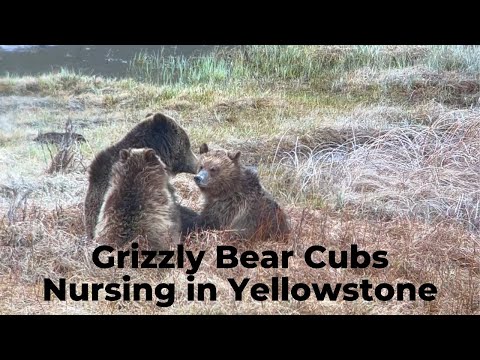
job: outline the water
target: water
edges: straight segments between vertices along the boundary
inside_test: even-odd
[[[59,71],[62,67],[90,75],[99,75],[111,77],[121,77],[125,75],[129,62],[135,54],[143,50],[154,51],[163,51],[164,55],[182,55],[188,57],[199,53],[211,51],[214,47],[210,45],[181,45],[177,46],[163,45],[61,45],[0,45],[0,76],[4,76],[8,73],[19,75],[34,75]]]

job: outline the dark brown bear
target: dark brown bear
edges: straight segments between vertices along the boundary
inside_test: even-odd
[[[177,204],[177,208],[180,214],[181,229],[182,237],[182,242],[183,240],[183,236],[187,236],[190,232],[194,231],[196,227],[196,223],[199,216],[199,214],[193,210],[187,207]]]
[[[178,210],[180,214],[181,225],[182,235],[185,236],[189,234],[190,232],[195,230],[196,224],[199,214],[194,210],[182,205],[178,204],[178,199],[175,188],[170,182],[168,188],[176,204]]]
[[[179,244],[181,228],[180,221],[180,215],[169,187],[169,176],[165,165],[152,149],[133,149],[127,150],[123,149],[119,153],[120,160],[113,165],[110,183],[100,211],[99,220],[95,230],[95,239],[100,243],[113,244],[120,247],[133,240],[140,239],[146,241],[149,248],[157,250],[168,249],[171,244]]]
[[[171,173],[176,174],[183,172],[195,174],[197,170],[198,160],[191,150],[189,138],[184,129],[171,118],[161,113],[151,115],[137,125],[117,143],[98,153],[89,168],[89,184],[85,201],[85,221],[86,233],[89,238],[93,237],[98,217],[109,182],[112,166],[118,160],[120,150],[131,148],[152,148],[165,164]]]
[[[256,172],[240,163],[240,152],[229,152],[225,150],[215,150],[209,151],[207,145],[203,144],[200,150],[200,170],[194,179],[204,198],[204,207],[197,221],[198,228],[229,230],[234,237],[248,240],[253,239],[265,240],[269,238],[276,239],[286,239],[290,232],[288,220],[284,212],[270,194],[263,187]]]

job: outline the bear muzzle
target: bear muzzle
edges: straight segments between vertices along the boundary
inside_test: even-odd
[[[195,154],[190,150],[186,161],[184,167],[184,172],[195,174],[198,171],[199,167],[199,161]]]
[[[204,187],[207,185],[208,179],[208,172],[205,170],[201,170],[195,177],[194,175],[194,180],[198,187]]]

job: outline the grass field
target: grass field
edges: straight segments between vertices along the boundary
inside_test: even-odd
[[[67,71],[32,77],[7,76],[0,78],[0,242],[0,313],[5,314],[434,314],[480,314],[480,46],[249,46],[236,49],[221,49],[197,58],[163,57],[159,54],[139,53],[130,64],[128,78],[112,79],[85,76]],[[86,241],[83,231],[83,203],[87,186],[86,168],[97,152],[117,141],[148,113],[160,111],[172,116],[188,131],[195,152],[204,141],[213,146],[242,150],[244,162],[257,166],[263,184],[286,209],[294,229],[290,243],[234,243],[239,250],[292,250],[296,253],[288,269],[237,268],[223,271],[215,268],[215,247],[224,243],[221,232],[196,233],[186,243],[187,250],[208,251],[194,281],[214,283],[218,288],[217,301],[186,301],[187,276],[184,270],[100,269],[92,265],[91,254],[96,245]],[[434,283],[439,290],[435,301],[255,301],[249,298],[237,303],[226,278],[251,278],[251,283],[270,282],[272,276],[288,276],[291,283],[345,283],[368,279],[373,283]],[[150,301],[43,302],[43,278],[66,278],[68,283],[119,282],[125,273],[131,276],[131,282],[175,282],[177,291],[174,305],[162,309]],[[322,245],[329,250],[348,250],[353,243],[368,251],[387,250],[389,265],[386,269],[311,269],[301,259],[309,245]],[[57,148],[31,141],[39,132],[62,131],[67,120],[89,141],[76,147],[67,171],[48,172]],[[201,198],[191,175],[180,174],[173,181],[183,204],[198,210]]]

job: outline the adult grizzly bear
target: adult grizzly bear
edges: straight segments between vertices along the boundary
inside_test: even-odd
[[[100,210],[109,182],[112,167],[119,157],[120,150],[132,148],[152,148],[165,164],[171,173],[176,174],[183,172],[195,174],[197,170],[198,161],[191,149],[189,138],[184,129],[171,118],[161,113],[151,114],[143,121],[137,125],[118,142],[97,154],[89,168],[89,185],[85,200],[85,223],[86,233],[89,238],[93,238],[95,228]]]
[[[209,150],[207,145],[203,144],[200,149],[200,170],[194,179],[204,198],[204,205],[197,222],[199,228],[231,230],[234,237],[245,239],[286,239],[290,231],[289,220],[284,212],[273,198],[263,187],[256,172],[252,169],[244,166],[240,161],[240,152],[229,152],[225,150]]]
[[[119,160],[113,165],[110,183],[101,208],[99,218],[95,231],[95,239],[101,243],[108,243],[122,246],[140,236],[145,240],[150,248],[157,250],[168,249],[171,243],[178,244],[180,240],[180,234],[181,230],[180,215],[169,187],[169,176],[165,165],[152,149],[141,149],[119,150]]]

